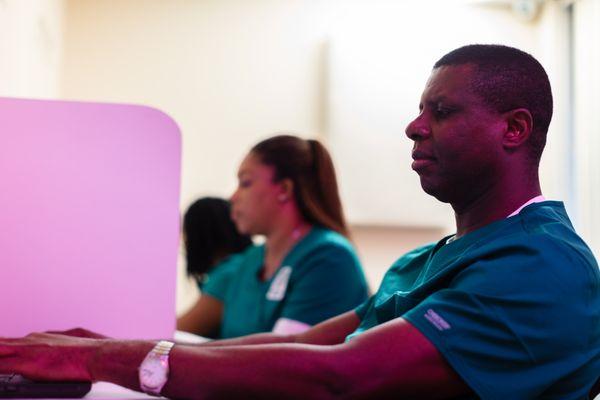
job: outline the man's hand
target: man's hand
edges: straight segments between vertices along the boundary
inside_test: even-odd
[[[84,338],[101,339],[107,339],[111,337],[109,337],[89,330],[82,328],[74,328],[69,330],[61,331],[48,331],[45,333],[55,334],[59,334],[68,336]]]
[[[0,338],[0,373],[17,373],[34,380],[92,381],[93,379],[87,367],[96,353],[100,340],[73,337],[48,333],[33,333],[23,338],[15,339]]]

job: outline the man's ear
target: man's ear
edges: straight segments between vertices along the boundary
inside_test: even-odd
[[[507,128],[503,137],[503,146],[508,149],[515,150],[529,139],[533,129],[533,119],[530,111],[524,108],[518,108],[504,113],[507,124]]]
[[[288,178],[284,178],[286,179],[283,179],[279,182],[280,190],[277,198],[280,203],[284,203],[288,201],[293,198],[293,193],[294,187],[292,180]]]

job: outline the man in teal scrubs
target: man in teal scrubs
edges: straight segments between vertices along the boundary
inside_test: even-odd
[[[420,100],[418,116],[406,127],[406,134],[414,143],[412,165],[425,192],[454,207],[457,233],[403,255],[388,271],[378,292],[361,306],[296,335],[260,334],[193,347],[175,344],[169,356],[169,373],[159,380],[162,395],[180,398],[384,398],[585,399],[600,373],[600,276],[597,264],[589,249],[574,231],[562,203],[543,199],[539,183],[538,167],[552,113],[552,96],[547,76],[541,65],[530,55],[514,48],[494,45],[469,45],[450,52],[436,63]],[[106,380],[138,390],[137,368],[156,343],[148,342],[92,340],[55,335],[40,335],[23,339],[0,340],[0,372],[12,370],[37,378]]]

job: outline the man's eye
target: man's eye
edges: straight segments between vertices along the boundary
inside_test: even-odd
[[[435,110],[435,114],[437,118],[443,118],[447,117],[452,114],[453,110],[449,108],[441,107],[437,107]]]
[[[249,180],[241,180],[243,181],[239,181],[239,186],[243,188],[246,188],[250,186],[252,182]]]

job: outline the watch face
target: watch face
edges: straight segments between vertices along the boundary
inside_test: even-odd
[[[166,382],[167,376],[163,362],[159,359],[154,359],[150,360],[147,360],[140,369],[140,381],[148,388],[159,388]]]

